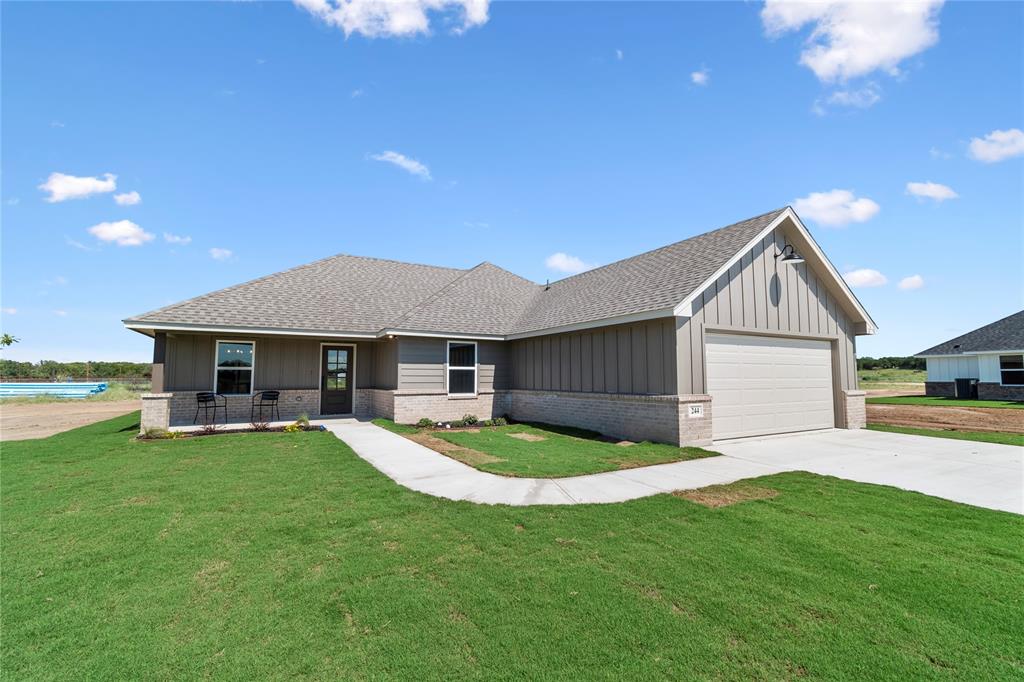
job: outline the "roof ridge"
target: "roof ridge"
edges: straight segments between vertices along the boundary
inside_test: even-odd
[[[472,269],[486,265],[490,266],[533,286],[540,287],[544,286],[525,277],[489,261],[483,261]]]
[[[484,261],[469,269],[462,271],[461,275],[455,278],[426,298],[418,303],[394,320],[388,327],[397,327],[403,320],[407,319],[417,310],[437,300],[443,293],[451,288],[457,283],[463,280],[473,272],[487,263]]]
[[[622,263],[674,247],[684,242],[708,236],[734,227],[741,224],[757,220],[769,215],[781,213],[787,209],[789,205],[735,222],[720,228],[694,235],[685,239],[680,240],[624,258],[551,282],[548,286],[553,287],[564,283],[576,278],[591,274]]]

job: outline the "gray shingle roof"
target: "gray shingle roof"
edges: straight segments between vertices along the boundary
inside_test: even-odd
[[[967,352],[1002,351],[1011,350],[1024,350],[1024,309],[1007,317],[918,353],[919,356],[932,355],[955,355]]]
[[[420,265],[345,255],[338,255],[152,311],[125,321],[137,325],[152,323],[331,332],[379,332],[384,329],[446,333],[506,335],[598,321],[622,315],[668,309],[682,301],[785,210],[781,209],[552,283],[549,287],[540,286],[487,262],[467,270]]]

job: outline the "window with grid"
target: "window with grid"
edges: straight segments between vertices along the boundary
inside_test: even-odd
[[[453,395],[472,395],[476,394],[477,378],[477,344],[473,342],[464,342],[448,341],[448,394]]]

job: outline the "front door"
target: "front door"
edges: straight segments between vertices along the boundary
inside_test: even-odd
[[[321,414],[327,415],[340,414],[348,414],[352,412],[354,365],[353,360],[354,350],[352,346],[323,346],[321,350]]]

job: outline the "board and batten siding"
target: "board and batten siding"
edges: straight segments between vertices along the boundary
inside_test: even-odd
[[[220,335],[184,334],[174,333],[167,336],[165,352],[165,391],[213,391],[214,373],[214,355],[217,340],[255,341],[255,390],[286,389],[307,389],[319,387],[320,356],[321,339],[229,334]],[[375,350],[378,342],[358,341],[349,342],[324,340],[322,342],[356,346],[356,387],[361,388],[375,387]]]
[[[951,382],[958,378],[980,378],[979,356],[956,356],[954,357],[938,357],[926,358],[927,381],[934,382]],[[997,373],[994,382],[999,382]],[[998,368],[998,355],[995,360]],[[990,377],[987,381],[994,381]],[[986,374],[991,375],[991,370]]]
[[[676,337],[673,317],[642,322],[521,339],[511,342],[512,370],[512,388],[526,390],[544,390],[568,392],[661,395],[676,394]]]
[[[447,357],[447,339],[427,337],[403,337],[398,337],[398,389],[405,391],[441,392],[447,391],[445,372]],[[509,388],[510,370],[507,343],[498,341],[477,341],[478,392],[486,393]]]
[[[822,278],[806,263],[792,265],[777,263],[774,257],[788,243],[781,227],[758,243],[703,293],[701,300],[694,303],[692,318],[677,318],[677,343],[680,393],[706,393],[704,336],[706,328],[723,328],[755,334],[760,331],[838,339],[836,376],[840,389],[853,389],[857,387],[854,325]]]

